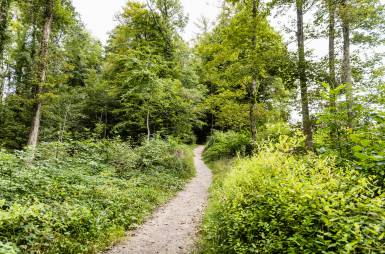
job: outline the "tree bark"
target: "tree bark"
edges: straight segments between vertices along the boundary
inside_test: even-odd
[[[40,45],[39,59],[38,68],[38,74],[39,78],[38,83],[36,88],[35,99],[36,101],[34,109],[34,116],[33,116],[31,129],[29,137],[28,145],[33,149],[35,149],[37,145],[40,127],[42,103],[40,96],[43,90],[43,85],[46,80],[46,78],[48,51],[50,37],[53,18],[53,14],[54,0],[46,0],[46,8],[44,18],[44,24],[42,37]]]
[[[1,71],[3,72],[3,67],[4,51],[6,42],[8,23],[8,15],[10,7],[11,0],[1,0],[0,5],[0,57]],[[5,85],[4,82],[4,76],[2,72],[1,74],[0,87],[0,102],[2,102],[3,98]]]
[[[335,28],[335,23],[336,7],[335,0],[328,0],[327,5],[328,3],[329,21],[329,62],[328,60],[329,68],[329,84],[331,89],[335,90],[337,85],[336,76],[336,70],[335,66],[336,62],[335,45],[335,37],[336,33]],[[330,96],[330,107],[335,108],[336,108],[336,97],[333,93]]]
[[[305,57],[304,34],[303,11],[303,0],[296,0],[297,18],[297,31],[298,53],[298,73],[300,84],[301,98],[302,112],[303,130],[306,137],[305,143],[307,150],[313,151],[314,149],[312,128],[311,123],[309,109],[309,104],[307,87],[306,66]]]
[[[150,122],[150,112],[148,108],[147,113],[146,119],[147,135],[147,139],[149,142],[151,137]]]
[[[251,92],[250,109],[249,115],[251,132],[253,142],[255,143],[257,138],[257,133],[256,118],[255,114],[257,102],[257,77],[255,67],[253,67],[252,80],[250,91]],[[257,26],[256,21],[257,17],[258,5],[257,0],[253,0],[252,5],[252,18],[253,22],[252,23],[253,27],[252,29],[253,33],[252,38],[252,51],[254,52],[256,49],[256,32]]]
[[[336,28],[335,30],[336,22],[336,0],[327,0],[329,19],[329,27],[328,25],[329,33],[329,57],[328,61],[329,69],[329,85],[331,90],[329,100],[329,106],[332,113],[337,113],[337,96],[334,91],[337,87],[336,70],[336,63],[335,44]],[[339,134],[338,126],[336,123],[336,119],[332,119],[332,124],[330,130],[330,138],[331,136],[333,146],[340,147]]]
[[[346,96],[346,103],[348,119],[348,126],[351,128],[353,124],[352,124],[354,116],[353,111],[353,89],[352,84],[353,86],[351,66],[350,51],[350,22],[348,14],[347,5],[347,1],[345,0],[342,3],[342,15],[341,19],[342,21],[343,43],[343,51],[342,74],[342,82],[345,86]]]
[[[0,5],[0,57],[1,61],[3,58],[3,54],[5,46],[6,38],[6,34],[8,26],[8,15],[10,7],[11,0],[1,0]]]

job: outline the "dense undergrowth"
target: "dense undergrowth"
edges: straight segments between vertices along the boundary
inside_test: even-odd
[[[124,232],[134,228],[158,206],[166,201],[182,188],[185,181],[193,175],[192,153],[188,147],[154,139],[136,148],[121,142],[91,142],[53,143],[42,144],[39,148],[33,163],[28,162],[30,156],[28,152],[13,154],[4,151],[0,152],[0,254],[18,253],[94,253],[108,245],[117,238],[123,236]]]
[[[313,154],[303,155],[296,154],[299,140],[281,136],[278,143],[267,145],[262,148],[253,157],[236,159],[232,162],[215,161],[210,163],[216,176],[212,190],[212,197],[203,228],[203,241],[200,252],[205,253],[385,253],[385,194],[376,182],[375,177],[360,173],[350,166],[342,167],[336,164],[335,159],[331,157],[321,157]]]
[[[230,131],[225,133],[223,132],[214,132],[210,138],[207,145],[205,150],[203,156],[206,161],[213,161],[222,159],[231,158],[237,155],[245,156],[245,155],[250,153],[251,146],[250,145],[250,138],[247,134],[234,132],[235,131]]]

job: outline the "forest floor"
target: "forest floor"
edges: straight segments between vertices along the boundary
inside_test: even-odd
[[[204,211],[207,205],[209,190],[212,179],[212,173],[202,160],[202,154],[204,147],[200,146],[194,150],[194,161],[196,169],[196,175],[191,182],[186,185],[186,188],[167,204],[158,210],[148,221],[135,231],[127,233],[126,239],[121,242],[105,253],[107,254],[132,254],[136,253],[147,254],[153,254],[157,253],[162,254],[183,254],[191,252],[197,239],[198,234]]]

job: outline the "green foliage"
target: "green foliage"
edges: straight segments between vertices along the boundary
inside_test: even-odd
[[[336,156],[339,164],[349,164],[353,163],[358,171],[375,176],[379,178],[379,184],[383,187],[385,174],[385,159],[384,148],[385,127],[384,114],[381,110],[375,109],[373,105],[365,103],[365,99],[360,98],[356,103],[354,110],[355,116],[353,126],[349,126],[347,117],[346,104],[342,102],[338,102],[335,107],[328,106],[318,115],[318,129],[315,134],[315,138],[317,149],[320,154]],[[334,96],[338,96],[343,88],[343,85],[333,90],[326,85],[327,91],[321,95],[325,98],[331,94]]]
[[[183,187],[186,180],[193,174],[192,153],[187,147],[154,139],[142,147],[134,148],[127,144],[116,141],[110,142],[99,142],[47,143],[40,146],[36,154],[36,159],[32,164],[28,163],[29,152],[17,154],[0,152],[0,253],[18,253],[18,249],[24,253],[95,253],[107,246],[118,237],[123,236],[124,232],[138,226],[156,207],[165,202]],[[153,152],[159,152],[167,161],[157,160],[157,156],[149,155]]]
[[[22,97],[17,95],[10,95],[5,102],[0,105],[0,147],[5,147],[11,149],[22,149],[22,146],[27,142],[28,134],[29,129],[28,128],[32,113],[32,105],[31,100],[26,100]]]
[[[2,243],[0,240],[0,254],[16,254],[20,253],[19,249],[17,248],[13,245],[9,243]]]
[[[373,179],[363,176],[352,170],[343,173],[336,167],[333,158],[322,158],[312,155],[300,157],[287,153],[292,147],[290,140],[285,138],[286,142],[266,148],[253,158],[238,160],[229,173],[225,175],[222,184],[217,184],[213,192],[212,202],[205,220],[203,253],[369,253],[383,253],[385,230],[384,193],[377,187],[372,184]]]
[[[289,136],[293,131],[289,124],[285,122],[276,122],[274,123],[266,123],[265,125],[261,126],[257,133],[257,137],[259,144],[266,142],[270,142],[274,143],[278,142],[280,137],[283,136]]]
[[[175,171],[175,175],[176,174],[187,177],[191,176],[192,171],[184,170],[194,168],[194,164],[191,164],[192,160],[192,153],[185,153],[188,151],[187,147],[171,143],[168,143],[159,139],[155,139],[153,140],[144,142],[144,144],[136,149],[135,150],[139,157],[137,165],[139,170],[145,171],[150,170],[163,172],[161,171]],[[190,159],[186,161],[186,155]]]
[[[285,104],[288,93],[286,89],[292,87],[291,73],[293,68],[289,55],[280,35],[274,31],[269,24],[263,11],[253,20],[250,1],[239,3],[236,7],[225,4],[216,26],[212,32],[206,32],[200,39],[196,47],[196,53],[201,61],[199,71],[202,84],[206,85],[209,90],[204,106],[207,112],[212,115],[212,127],[222,130],[244,131],[249,129],[250,123],[250,103],[255,100],[257,106],[253,113],[257,121],[257,125],[260,126],[269,121],[276,114],[283,116],[285,112]],[[252,97],[251,85],[256,79],[256,98]]]
[[[247,134],[234,132],[235,131],[222,132],[216,131],[210,138],[204,152],[204,159],[207,161],[212,161],[226,158],[230,158],[238,154],[244,156],[251,153],[251,139]]]
[[[357,169],[362,172],[372,175],[378,176],[381,184],[383,187],[385,184],[385,149],[384,151],[385,143],[385,122],[383,114],[372,114],[369,118],[371,123],[370,124],[351,134],[350,138],[352,142],[352,147],[353,161],[356,165]]]
[[[193,69],[191,53],[187,46],[180,38],[178,32],[179,28],[183,27],[184,17],[180,2],[176,0],[155,0],[150,2],[150,7],[136,1],[129,1],[120,16],[122,22],[115,29],[108,44],[106,62],[104,70],[105,89],[109,91],[112,103],[106,105],[111,109],[112,121],[112,130],[123,138],[131,137],[135,140],[139,140],[146,135],[154,136],[158,134],[164,137],[172,136],[177,137],[186,142],[193,140],[192,127],[199,124],[199,111],[198,104],[202,101],[205,88],[197,84],[197,78]]]

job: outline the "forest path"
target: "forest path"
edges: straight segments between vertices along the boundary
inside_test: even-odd
[[[157,210],[153,216],[148,221],[135,231],[129,233],[126,240],[125,240],[105,253],[107,254],[153,254],[157,253],[162,254],[181,254],[189,253],[193,248],[208,200],[208,192],[212,179],[212,173],[202,160],[203,145],[194,150],[194,162],[196,169],[196,176],[186,186],[184,190],[163,207]]]

